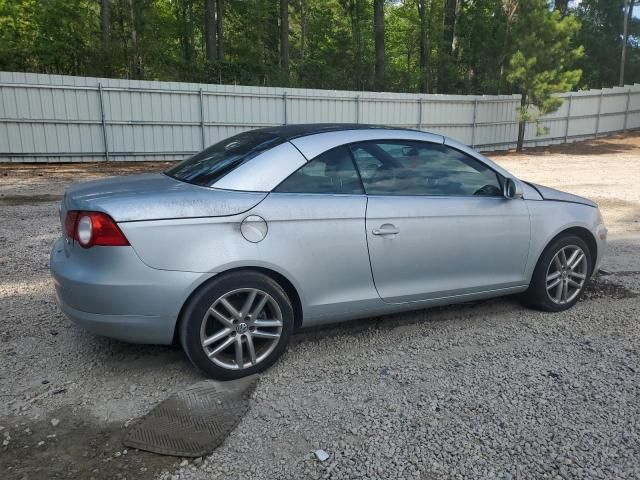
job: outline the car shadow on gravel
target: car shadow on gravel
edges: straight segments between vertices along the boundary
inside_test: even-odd
[[[18,479],[108,479],[131,478],[140,479],[155,478],[162,470],[174,468],[180,462],[178,458],[158,455],[133,449],[126,450],[122,445],[122,439],[126,431],[120,422],[106,424],[93,420],[88,412],[81,410],[74,412],[67,408],[51,412],[48,417],[35,420],[28,420],[18,417],[0,418],[0,440],[3,442],[0,451],[0,477],[7,480]]]
[[[527,308],[520,303],[518,294],[476,301],[422,309],[396,314],[360,319],[351,321],[301,329],[292,338],[292,345],[298,343],[336,336],[358,335],[363,331],[374,328],[390,330],[400,327],[425,322],[442,322],[453,319],[467,317],[476,309],[483,306],[495,313]],[[580,302],[591,301],[605,298],[614,299],[621,299],[636,298],[640,295],[611,280],[619,274],[605,277],[598,275],[593,278],[584,292]],[[634,274],[639,272],[621,272],[621,274]]]

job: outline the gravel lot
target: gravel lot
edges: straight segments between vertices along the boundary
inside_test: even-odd
[[[60,231],[56,202],[70,181],[164,168],[162,164],[0,165],[0,364],[0,478],[161,478],[166,479],[269,478],[640,478],[640,134],[566,146],[491,156],[519,177],[593,198],[599,203],[610,231],[610,248],[603,266],[613,274],[599,277],[576,308],[561,314],[546,314],[523,309],[513,297],[355,322],[297,334],[281,362],[261,376],[249,412],[227,441],[208,458],[189,461],[124,449],[121,444],[123,427],[177,389],[202,379],[177,347],[133,346],[90,335],[67,321],[57,309],[47,266],[50,246]],[[310,452],[321,447],[330,457],[321,463]]]

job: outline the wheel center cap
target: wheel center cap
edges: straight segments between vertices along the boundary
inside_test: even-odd
[[[242,323],[237,324],[236,328],[236,332],[240,334],[246,333],[248,330],[248,326],[246,323],[242,322]]]

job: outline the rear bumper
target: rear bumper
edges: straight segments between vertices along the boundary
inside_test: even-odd
[[[156,316],[128,315],[104,315],[85,312],[75,309],[64,303],[58,293],[57,297],[60,308],[67,317],[83,328],[92,333],[131,343],[160,344],[168,344],[172,343],[177,318]]]
[[[213,274],[159,270],[146,266],[137,256],[131,247],[94,247],[90,249],[74,248],[65,248],[65,239],[60,239],[54,244],[50,258],[50,267],[60,308],[70,319],[91,332],[128,342],[139,343],[168,344],[173,341],[175,327],[181,308],[192,291]]]

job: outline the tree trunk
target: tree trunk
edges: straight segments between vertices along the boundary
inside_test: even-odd
[[[444,50],[447,55],[451,55],[453,48],[454,32],[456,20],[457,6],[457,0],[446,0],[444,16],[443,41],[444,45]]]
[[[133,79],[142,79],[143,75],[141,58],[139,56],[139,50],[137,34],[136,18],[133,0],[128,0],[129,10],[130,32],[130,36],[132,44],[133,54],[131,62],[130,74]]]
[[[224,58],[224,33],[223,29],[224,7],[224,0],[217,0],[216,4],[217,8],[216,21],[217,32],[218,48],[218,59],[223,62]]]
[[[554,5],[555,10],[557,10],[563,17],[567,15],[568,11],[568,0],[555,0]]]
[[[625,0],[624,7],[624,13],[623,30],[622,43],[621,58],[620,65],[619,86],[624,86],[624,78],[626,55],[626,47],[628,39],[628,28],[629,6],[629,0]]]
[[[110,4],[111,0],[100,0],[100,9],[101,31],[101,35],[103,47],[107,48],[109,43],[110,37]]]
[[[503,6],[506,16],[506,30],[500,58],[500,75],[498,93],[502,93],[504,84],[504,79],[505,65],[507,58],[512,25],[514,21],[519,5],[519,0],[503,0]]]
[[[306,34],[306,15],[307,13],[306,0],[300,0],[300,56],[302,62],[305,58]]]
[[[418,0],[417,4],[419,19],[419,93],[425,93],[428,87],[426,80],[426,38],[426,0]]]
[[[385,86],[385,28],[384,5],[384,0],[374,0],[374,26],[375,48],[375,82],[377,90],[384,90]]]
[[[280,17],[281,21],[280,30],[280,64],[285,84],[288,86],[289,80],[289,39],[288,6],[288,0],[280,0]]]
[[[526,121],[523,120],[521,114],[519,113],[518,135],[517,142],[517,146],[516,151],[521,152],[523,148],[524,138],[526,125]],[[522,112],[526,106],[527,94],[522,92],[521,97],[520,108],[520,112]]]
[[[214,62],[217,58],[216,29],[217,29],[215,19],[216,13],[215,8],[215,0],[205,0],[204,11],[206,56],[206,57],[209,62]]]
[[[452,57],[457,8],[457,0],[446,0],[444,14],[443,37],[443,53],[438,76],[438,92],[443,93],[448,90],[449,74],[453,60]]]
[[[111,61],[112,57],[111,53],[110,42],[111,33],[110,28],[110,7],[111,0],[100,0],[100,20],[101,30],[102,52],[102,65],[105,76],[111,76]]]

